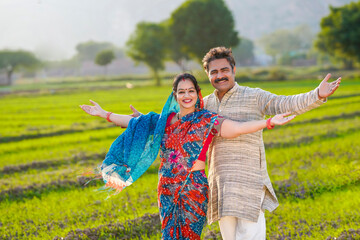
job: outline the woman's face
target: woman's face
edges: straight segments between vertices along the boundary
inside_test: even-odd
[[[180,107],[186,109],[191,110],[193,107],[195,110],[195,107],[198,97],[195,87],[191,80],[187,79],[183,79],[185,80],[181,80],[178,84],[176,95],[177,101]]]

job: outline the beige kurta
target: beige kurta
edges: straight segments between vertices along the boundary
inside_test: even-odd
[[[233,139],[227,139],[220,137],[215,137],[209,149],[209,197],[208,220],[209,224],[219,220],[222,216],[232,216],[256,222],[258,218],[260,208],[272,211],[277,208],[279,204],[272,186],[267,170],[265,155],[265,150],[261,131],[249,134],[245,134]],[[318,99],[318,89],[302,94],[287,96],[276,95],[258,88],[252,88],[236,85],[226,93],[220,103],[216,91],[204,98],[205,108],[229,119],[242,122],[247,121],[264,119],[264,115],[273,115],[288,112],[292,112],[298,115],[317,107],[325,102]],[[264,200],[261,204],[261,199],[264,188],[266,192]]]

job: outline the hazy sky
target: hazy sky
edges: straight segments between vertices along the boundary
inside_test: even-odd
[[[135,28],[136,24],[141,21],[159,22],[168,18],[173,11],[186,0],[0,0],[0,49],[23,49],[33,51],[42,59],[47,59],[51,60],[68,58],[74,55],[76,44],[90,40],[111,42],[117,46],[123,46]],[[236,27],[240,35],[254,39],[265,33],[272,31],[276,28],[291,28],[303,23],[318,27],[321,17],[328,14],[328,4],[343,4],[352,0],[239,0],[225,0],[235,19]]]
[[[90,40],[101,41],[109,41],[121,47],[126,41],[138,22],[143,20],[157,22],[168,18],[171,11],[177,8],[184,0],[0,0],[0,49],[8,48],[11,49],[25,49],[38,52],[43,57],[50,59],[58,59],[70,57],[75,53],[75,45],[81,42]]]

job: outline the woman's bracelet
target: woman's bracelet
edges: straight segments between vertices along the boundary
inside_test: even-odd
[[[272,129],[275,127],[271,125],[271,119],[273,118],[269,118],[269,120],[268,118],[266,122],[267,128],[268,129]]]
[[[109,116],[113,113],[111,112],[107,112],[106,116],[106,120],[109,122],[112,122],[109,117],[111,117]]]

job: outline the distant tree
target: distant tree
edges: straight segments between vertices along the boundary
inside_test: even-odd
[[[296,51],[301,48],[301,42],[299,38],[289,30],[281,29],[273,32],[269,34],[263,35],[259,40],[260,45],[262,45],[265,52],[267,54],[273,57],[274,62],[275,62],[282,56],[290,53]]]
[[[264,35],[259,39],[259,43],[267,54],[273,57],[273,61],[278,64],[291,65],[293,59],[306,58],[306,54],[311,48],[314,37],[314,34],[308,25],[301,25],[291,30],[285,29],[280,29],[273,32],[269,34]]]
[[[246,66],[252,65],[254,62],[254,57],[255,59],[254,52],[254,45],[252,41],[246,38],[241,38],[241,41],[239,45],[232,49],[232,52],[237,64],[241,65]]]
[[[171,61],[175,62],[181,69],[184,73],[187,69],[186,68],[186,62],[190,60],[191,59],[188,53],[185,52],[183,47],[181,43],[172,32],[170,28],[171,20],[167,20],[162,23],[161,23],[166,31],[166,35],[163,36],[167,39],[166,50],[166,52],[167,58]]]
[[[352,69],[354,61],[360,61],[360,1],[348,4],[341,7],[334,7],[330,6],[330,14],[321,20],[321,30],[318,35],[315,45],[320,51],[327,53],[332,56],[342,59],[346,68]]]
[[[316,37],[316,35],[309,25],[305,24],[302,24],[293,29],[293,33],[300,41],[300,46],[299,51],[303,52],[307,52],[311,50],[313,46],[313,43]]]
[[[117,48],[111,43],[107,42],[103,42],[87,41],[89,42],[80,43],[76,45],[76,49],[78,53],[77,55],[78,59],[80,62],[87,61],[93,61],[98,53],[104,50],[111,49],[111,50],[115,50]]]
[[[115,55],[113,50],[103,50],[97,54],[95,58],[95,62],[97,65],[104,66],[105,74],[106,76],[107,74],[107,65],[108,65],[115,59]]]
[[[187,0],[177,9],[172,13],[169,22],[169,30],[173,40],[174,56],[173,58],[175,62],[190,57],[200,62],[204,56],[211,48],[219,46],[224,46],[228,47],[237,46],[239,42],[238,34],[234,29],[234,20],[231,12],[227,7],[223,0]]]
[[[0,51],[0,69],[5,69],[7,74],[7,84],[10,85],[12,84],[12,75],[14,71],[17,71],[22,68],[32,69],[36,68],[40,66],[40,60],[37,59],[33,53],[27,51],[23,51],[21,50],[17,51],[3,50],[4,51]]]
[[[153,23],[141,22],[137,24],[135,32],[132,34],[126,44],[128,49],[127,50],[127,54],[137,63],[142,62],[146,64],[151,70],[153,74],[156,81],[156,85],[160,86],[161,83],[158,71],[164,69],[164,63],[166,56],[166,52],[167,40],[164,36],[166,35],[166,30],[163,25]]]

